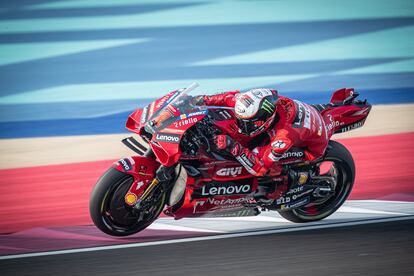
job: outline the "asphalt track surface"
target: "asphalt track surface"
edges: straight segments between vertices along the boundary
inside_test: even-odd
[[[413,275],[414,269],[412,258],[414,251],[414,219],[404,221],[315,230],[302,232],[284,233],[204,241],[102,251],[27,258],[0,261],[2,275],[167,275]]]

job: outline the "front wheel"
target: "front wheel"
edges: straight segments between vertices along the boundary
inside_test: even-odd
[[[165,192],[158,188],[153,194],[151,200],[152,204],[148,204],[144,207],[137,210],[125,203],[124,198],[134,181],[133,177],[129,175],[112,168],[110,168],[98,181],[92,192],[90,202],[90,215],[95,225],[102,231],[107,234],[114,236],[126,236],[131,235],[143,230],[151,224],[159,215],[163,209],[165,204]]]
[[[329,197],[323,200],[319,200],[299,208],[285,211],[278,211],[281,216],[290,221],[299,223],[316,221],[324,219],[334,213],[345,201],[348,197],[353,187],[355,176],[355,165],[351,154],[343,145],[335,141],[329,141],[329,148],[324,159],[316,165],[320,167],[328,163],[330,167],[320,174],[322,176],[332,176],[336,181],[334,193]]]

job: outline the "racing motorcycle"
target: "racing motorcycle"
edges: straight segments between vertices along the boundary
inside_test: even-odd
[[[273,210],[279,212],[281,216],[292,222],[310,222],[323,219],[334,213],[346,200],[352,189],[355,177],[355,165],[350,152],[339,142],[331,140],[323,156],[317,160],[299,163],[295,162],[281,166],[279,173],[263,177],[256,177],[247,172],[245,168],[229,154],[216,148],[212,138],[218,134],[238,133],[234,112],[232,108],[197,106],[193,105],[189,93],[199,85],[193,84],[187,88],[175,90],[158,99],[142,109],[137,109],[127,119],[126,128],[139,136],[125,138],[122,142],[137,154],[121,159],[113,164],[100,178],[92,191],[90,203],[90,215],[95,225],[105,233],[115,236],[127,236],[143,230],[158,218],[161,212],[176,219],[191,217],[255,216],[266,210]],[[342,89],[333,93],[330,104],[305,105],[322,114],[329,137],[336,133],[346,132],[363,126],[371,108],[367,101],[356,100],[358,93],[348,89]],[[240,134],[235,140],[252,149],[251,143],[246,136]]]

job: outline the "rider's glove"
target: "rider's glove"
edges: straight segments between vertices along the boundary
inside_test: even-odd
[[[191,101],[191,104],[197,106],[203,106],[204,104],[204,95],[200,95],[200,96],[193,97]]]
[[[234,145],[234,141],[230,136],[226,135],[216,135],[214,138],[214,142],[219,150],[228,150],[230,151],[233,147]]]

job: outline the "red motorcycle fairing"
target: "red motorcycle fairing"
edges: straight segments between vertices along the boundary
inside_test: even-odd
[[[179,206],[171,206],[164,210],[164,213],[169,216],[172,216],[176,219],[180,219],[186,217],[220,216],[230,216],[229,212],[247,212],[252,210],[245,204],[254,203],[254,200],[248,195],[257,189],[257,179],[251,177],[250,179],[247,179],[242,182],[237,181],[233,182],[224,181],[220,182],[209,181],[211,182],[198,181],[198,185],[191,184],[189,183],[194,183],[194,179],[188,180],[186,188],[183,203]],[[211,196],[211,193],[224,193],[222,192],[240,193],[242,194],[228,195],[223,195]]]
[[[148,131],[145,129],[145,125],[151,130],[152,136],[151,140],[147,140],[155,155],[162,165],[167,166],[175,165],[178,161],[181,155],[181,151],[179,147],[180,141],[185,131],[195,124],[203,119],[207,115],[208,111],[200,108],[188,108],[181,110],[170,103],[181,94],[181,90],[175,90],[142,109],[138,109],[129,116],[126,123],[126,128],[131,131],[140,135]],[[148,122],[152,123],[148,127]]]
[[[238,162],[232,161],[216,161],[204,163],[201,167],[194,168],[200,173],[194,178],[188,176],[184,197],[181,204],[167,208],[164,213],[177,219],[188,217],[213,216],[230,216],[229,212],[243,212],[244,216],[248,212],[253,211],[244,205],[254,201],[251,196],[257,189],[258,185],[258,180],[244,169]]]
[[[143,118],[143,120],[146,120],[153,117],[153,115],[156,115],[158,111],[159,111],[164,107],[170,103],[172,101],[180,94],[181,90],[175,90],[171,92],[159,99],[149,105],[148,115],[147,117],[149,118]]]
[[[352,88],[344,88],[334,91],[331,97],[330,103],[341,103],[346,99],[349,97],[353,96],[354,92],[354,89]]]
[[[353,99],[359,95],[351,88],[343,88],[334,92],[331,98],[329,105],[325,105],[322,110],[320,110],[324,120],[329,137],[330,138],[333,134],[346,132],[363,126],[368,115],[372,107],[367,101],[353,101]]]
[[[141,120],[143,113],[143,112],[148,110],[148,107],[147,107],[143,109],[138,109],[133,112],[128,118],[126,122],[126,128],[130,131],[135,133],[140,134],[141,128],[142,128],[145,121],[143,123]]]
[[[191,195],[192,191],[190,187],[186,188],[184,203],[182,205],[178,210],[174,211],[174,207],[170,207],[163,211],[165,215],[172,216],[176,219],[179,219],[191,217],[214,217],[237,216],[244,216],[249,214],[253,215],[257,215],[256,211],[251,207],[245,206],[251,203],[253,206],[254,200],[243,196],[217,197],[213,197],[200,199],[191,200]]]
[[[145,108],[135,110],[128,118],[126,124],[126,128],[131,131],[138,134],[142,134],[142,131],[146,122],[150,121],[150,119],[156,117],[157,113],[166,106],[180,94],[180,90],[174,90],[161,98],[144,107]]]
[[[360,106],[358,105],[345,105],[343,106],[339,106],[325,112],[323,116],[328,133],[329,137],[336,133],[341,133],[349,131],[363,126],[368,115],[371,109],[371,105]]]
[[[167,124],[166,127],[162,127],[156,128],[156,131],[152,137],[150,144],[150,146],[156,156],[162,165],[167,166],[171,166],[177,163],[181,156],[181,151],[179,146],[182,137],[186,130],[188,129],[204,118],[208,112],[207,110],[202,111],[198,110],[193,110],[193,112],[186,113],[179,115],[177,120],[174,120]],[[163,122],[160,121],[161,127]]]
[[[151,181],[155,176],[156,171],[160,165],[154,159],[146,157],[136,156],[132,156],[125,158],[121,159],[113,163],[112,167],[126,174],[131,175],[134,179],[133,183],[129,189],[125,196],[125,202],[131,206],[135,204],[137,200],[143,193]]]

